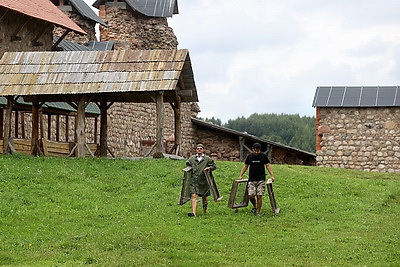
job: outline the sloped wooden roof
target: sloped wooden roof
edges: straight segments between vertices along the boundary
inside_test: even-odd
[[[105,98],[109,101],[122,102],[152,102],[155,96],[149,92],[164,91],[164,100],[173,102],[177,93],[181,95],[184,102],[197,102],[198,98],[188,50],[115,50],[113,51],[77,51],[55,52],[6,52],[0,60],[0,96],[18,95],[28,99],[34,96],[40,96],[41,101],[50,101],[55,102],[72,101],[73,97],[82,94],[90,95],[92,101],[98,101]]]
[[[82,34],[86,34],[87,33],[83,30],[65,14],[56,7],[51,1],[47,0],[37,0],[33,1],[19,0],[0,0],[0,6],[23,14],[34,18],[52,23],[61,27],[69,29]]]

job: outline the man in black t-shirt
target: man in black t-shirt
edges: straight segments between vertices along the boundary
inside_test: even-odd
[[[247,156],[243,167],[240,174],[239,179],[241,179],[249,166],[250,166],[249,172],[248,191],[250,201],[253,206],[252,212],[256,214],[254,215],[260,216],[260,214],[262,203],[262,197],[265,191],[265,176],[266,178],[265,167],[271,176],[271,180],[274,181],[274,175],[272,171],[268,157],[263,153],[261,153],[261,146],[259,143],[255,143],[252,148],[253,152]]]

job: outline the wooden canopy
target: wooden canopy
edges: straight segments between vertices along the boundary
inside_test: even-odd
[[[101,114],[100,147],[105,142],[107,110],[115,102],[137,102],[144,103],[157,102],[157,151],[162,152],[163,101],[170,102],[175,112],[175,134],[180,136],[180,102],[197,102],[198,98],[189,56],[188,50],[115,50],[113,51],[79,51],[57,52],[6,52],[0,61],[0,96],[6,97],[8,101],[6,116],[6,127],[11,119],[12,102],[18,97],[23,97],[25,101],[32,102],[33,125],[32,130],[32,154],[37,154],[33,147],[37,147],[36,140],[37,122],[35,118],[38,109],[45,102],[75,102],[78,108],[77,122],[78,150],[78,156],[82,155],[85,143],[84,126],[85,106],[90,102],[95,102],[100,106]],[[7,150],[9,129],[5,129],[4,140],[4,152]],[[177,143],[179,147],[180,137],[176,136]]]

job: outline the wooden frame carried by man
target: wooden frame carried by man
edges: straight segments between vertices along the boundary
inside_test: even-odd
[[[189,166],[183,169],[184,175],[183,177],[181,191],[178,205],[182,205],[189,201],[191,199],[190,192],[190,185],[192,177],[192,167]],[[218,189],[213,175],[212,172],[210,172],[204,171],[205,176],[210,189],[211,194],[216,202],[218,202],[222,200],[223,196],[221,196]]]

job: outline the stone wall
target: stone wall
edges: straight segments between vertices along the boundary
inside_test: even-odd
[[[78,14],[73,12],[72,10],[70,11],[64,7],[62,11],[81,28],[88,34],[85,35],[76,33],[71,31],[67,35],[64,39],[67,40],[83,45],[90,41],[97,41],[96,35],[95,28],[96,23],[95,22],[85,18]],[[59,37],[63,35],[66,30],[60,27],[54,27],[53,34],[54,36],[58,36]]]
[[[354,169],[378,172],[393,172],[400,173],[400,107],[386,108],[317,108],[317,132],[320,136],[320,150],[317,151],[317,164],[318,166]]]
[[[101,5],[99,15],[109,27],[104,27],[100,26],[100,41],[114,41],[114,50],[134,50],[139,49],[143,50],[160,49],[177,49],[178,41],[172,30],[168,25],[166,18],[158,18],[148,17],[127,8],[125,2],[106,2],[106,5]],[[119,157],[132,157],[143,156],[144,151],[156,140],[156,108],[155,103],[115,103],[108,111],[109,117],[108,140],[108,145],[115,155]],[[180,155],[183,156],[190,155],[190,150],[192,146],[193,134],[193,129],[191,121],[191,116],[196,116],[199,111],[199,106],[195,103],[182,103],[181,115],[182,125],[182,141]],[[173,139],[174,131],[174,113],[169,103],[164,104],[164,135],[163,140]],[[167,149],[167,144],[164,144]]]
[[[27,24],[26,21],[30,18],[17,12],[10,11],[9,9],[0,8],[0,13],[5,14],[0,21],[0,57],[6,52],[29,51],[43,51],[50,50],[52,46],[52,37],[51,32],[53,28],[50,23],[31,18]],[[42,45],[34,45],[31,41],[40,36],[37,40]],[[19,40],[12,40],[11,37],[15,34],[22,39]],[[24,25],[18,33],[17,31],[21,25]],[[44,29],[46,31],[41,35],[40,35]]]
[[[215,160],[240,162],[240,151],[239,136],[235,135],[208,129],[204,127],[196,126],[195,128],[196,136],[195,143],[202,143],[205,147],[205,153],[210,156]],[[263,142],[262,147],[263,147],[262,151],[268,153],[271,163],[276,164],[305,165],[315,165],[315,157],[295,150],[291,150],[276,146],[277,145],[265,144]],[[245,145],[250,148],[256,142],[253,140],[245,139]],[[243,148],[243,161],[250,152],[245,148]],[[192,153],[194,153],[194,145],[192,148]]]

